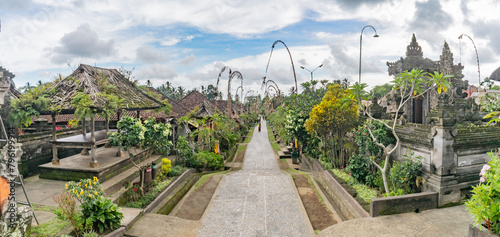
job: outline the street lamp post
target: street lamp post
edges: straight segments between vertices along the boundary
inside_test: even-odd
[[[360,38],[360,50],[359,67],[359,84],[361,84],[361,67],[362,51],[362,37],[364,29],[368,27],[373,29],[375,33],[376,34],[372,37],[379,37],[379,36],[376,31],[376,30],[373,26],[369,25],[365,25],[361,31]]]
[[[320,65],[313,70],[312,71],[308,69],[303,66],[300,66],[300,68],[306,70],[310,72],[311,78],[311,82],[313,79],[313,72],[319,68],[323,66],[323,64]]]
[[[478,56],[478,52],[475,44],[471,37],[466,34],[462,34],[457,38],[459,39],[459,43],[463,36],[464,36],[468,37],[471,41],[474,47],[476,55],[477,62],[478,66],[478,70],[479,84],[478,89],[481,85],[480,68],[479,58]]]

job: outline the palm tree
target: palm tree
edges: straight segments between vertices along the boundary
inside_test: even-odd
[[[181,87],[183,86],[178,86],[180,87],[177,87],[177,93],[179,97],[179,100],[183,98],[185,94],[186,91],[185,88]]]
[[[329,81],[325,79],[324,79],[320,81],[321,85],[326,89],[326,85],[327,86]]]

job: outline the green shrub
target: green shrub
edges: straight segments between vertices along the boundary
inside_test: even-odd
[[[182,166],[179,166],[177,165],[173,167],[172,168],[168,175],[171,177],[181,176],[180,175],[182,174],[183,170]]]
[[[372,189],[366,185],[358,183],[352,176],[346,173],[342,170],[335,169],[331,169],[334,175],[343,180],[356,191],[356,193],[351,195],[359,197],[367,203],[370,203],[372,199],[377,197],[377,191],[373,189]]]
[[[186,163],[191,162],[194,155],[193,149],[190,147],[189,143],[185,137],[179,137],[177,142],[176,147],[180,160],[179,162],[184,164],[188,167],[192,167],[195,168],[197,167],[190,166]]]
[[[127,202],[125,205],[126,207],[141,208],[142,208],[151,203],[161,191],[162,191],[171,183],[172,179],[168,179],[158,183],[153,189],[153,190],[143,196],[140,196],[138,192],[138,186],[135,186],[127,191],[125,195],[127,195]]]
[[[202,151],[199,152],[195,154],[196,160],[200,160],[203,165],[202,167],[203,167],[209,170],[220,170],[224,168],[224,162],[222,157],[220,154],[216,154],[212,152]]]
[[[81,207],[82,209],[82,216],[85,220],[85,226],[92,226],[93,229],[101,233],[105,230],[111,229],[115,229],[119,228],[123,215],[119,210],[121,209],[109,199],[102,196],[97,196],[96,198],[90,201],[82,203]]]
[[[474,186],[472,191],[473,195],[465,204],[471,215],[474,219],[475,224],[481,228],[481,223],[485,222],[487,228],[497,235],[500,235],[500,179],[498,178],[500,175],[500,150],[496,155],[492,152],[488,153],[491,159],[489,163],[483,166],[480,175],[480,184]]]
[[[367,157],[364,155],[355,154],[351,158],[347,167],[346,168],[347,172],[351,173],[352,177],[361,183],[367,185],[371,187],[376,187],[375,182],[376,177],[377,173],[377,169],[374,166],[369,157]]]
[[[390,171],[390,190],[396,192],[400,189],[406,194],[414,193],[419,191],[419,183],[421,179],[421,170],[422,168],[421,157],[413,158],[414,152],[410,150],[410,151],[405,157],[407,158],[403,162],[399,162],[395,161]]]
[[[200,159],[200,156],[195,155],[197,154],[196,152],[193,156],[185,160],[185,165],[186,167],[200,169],[204,167],[204,163],[203,160]]]

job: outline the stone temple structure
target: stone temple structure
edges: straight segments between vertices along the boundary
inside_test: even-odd
[[[423,176],[426,182],[423,190],[438,192],[440,205],[453,202],[458,202],[467,194],[471,186],[479,183],[479,173],[483,165],[489,161],[488,152],[497,150],[500,146],[500,125],[484,125],[483,116],[479,111],[479,106],[471,99],[465,99],[466,95],[463,91],[468,88],[468,82],[463,80],[462,65],[453,63],[453,54],[445,41],[439,60],[424,59],[422,48],[418,44],[414,34],[410,43],[407,47],[406,57],[393,62],[387,62],[389,75],[395,75],[406,70],[418,69],[431,73],[435,71],[448,75],[453,75],[450,79],[451,87],[446,93],[438,94],[436,90],[431,90],[421,98],[415,99],[406,104],[400,113],[402,123],[398,125],[396,131],[401,140],[401,145],[393,154],[393,158],[399,160],[411,151],[423,158]],[[399,101],[394,94],[388,94],[385,99],[386,113],[396,112],[390,109]]]
[[[456,108],[456,112],[460,122],[467,121],[473,122],[481,119],[476,112],[480,109],[471,101],[464,100],[468,96],[464,92],[468,87],[468,81],[464,81],[462,71],[463,67],[460,63],[456,66],[453,62],[453,54],[450,50],[448,43],[444,43],[440,59],[435,61],[428,58],[424,58],[422,48],[418,44],[414,33],[410,44],[407,46],[406,57],[402,57],[398,60],[394,62],[387,62],[389,75],[394,76],[407,70],[418,69],[428,73],[432,73],[437,72],[453,76],[450,81],[452,85],[446,93],[439,95],[436,90],[431,91],[426,95],[421,98],[411,100],[403,109],[404,119],[409,122],[421,124],[431,124],[435,122],[432,118],[431,112],[438,107],[439,101],[452,105]],[[397,98],[392,98],[392,101],[398,101]]]

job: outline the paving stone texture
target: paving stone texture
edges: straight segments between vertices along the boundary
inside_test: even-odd
[[[261,133],[255,129],[251,140],[246,151],[243,169],[233,174],[225,176],[221,182],[218,192],[203,220],[198,236],[310,236],[311,232],[308,221],[305,216],[298,196],[294,187],[293,181],[289,175],[283,172],[279,168],[271,146],[269,142],[266,124],[263,121]]]

